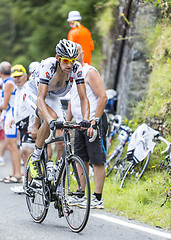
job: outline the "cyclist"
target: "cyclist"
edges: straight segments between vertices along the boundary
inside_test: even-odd
[[[80,63],[76,61],[78,54],[78,48],[75,42],[64,39],[57,44],[56,49],[56,57],[51,57],[46,59],[41,62],[37,71],[34,71],[30,77],[30,81],[27,82],[26,90],[24,94],[24,99],[28,108],[36,114],[43,122],[38,131],[37,136],[34,152],[30,160],[29,164],[32,177],[36,179],[42,179],[40,164],[40,158],[45,139],[49,136],[49,128],[54,129],[54,121],[57,120],[61,122],[61,129],[63,124],[64,119],[61,102],[59,97],[66,95],[70,90],[74,81],[76,82],[77,86],[77,90],[80,97],[81,103],[81,108],[83,117],[83,121],[81,122],[81,126],[85,127],[89,126],[89,111],[90,111],[88,99],[86,95],[86,91],[84,81],[82,74],[82,67]],[[61,145],[61,156],[62,152],[63,143]],[[58,129],[57,134],[61,134]]]
[[[102,140],[100,132],[102,131],[102,114],[105,120],[104,110],[107,102],[107,98],[103,82],[97,70],[92,66],[86,63],[84,63],[83,59],[84,53],[80,44],[77,44],[79,53],[77,60],[82,64],[83,68],[83,74],[85,78],[86,91],[90,104],[90,115],[91,127],[87,130],[77,131],[76,129],[75,136],[74,153],[79,156],[83,159],[88,171],[89,169],[89,162],[92,164],[94,172],[94,177],[95,187],[91,202],[91,208],[104,208],[104,205],[102,197],[102,193],[104,184],[105,176],[105,168],[104,164],[106,160],[105,157],[105,152],[103,147]],[[75,83],[74,83],[70,93],[71,97],[71,101],[69,102],[68,107],[67,121],[71,121],[73,116],[78,124],[82,119],[80,103],[76,89]],[[89,134],[86,133],[94,130],[92,129],[100,128],[99,133],[96,138],[94,136],[94,141],[89,142]],[[85,207],[85,202],[79,199],[79,207]],[[108,125],[106,117],[106,131]],[[74,203],[74,199],[72,199],[72,205]],[[78,200],[76,197],[75,201],[78,202]]]

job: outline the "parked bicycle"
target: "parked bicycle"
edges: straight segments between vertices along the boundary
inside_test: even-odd
[[[115,115],[113,119],[113,127],[114,129],[112,133],[110,133],[109,140],[110,141],[117,133],[118,135],[118,137],[119,143],[109,156],[109,157],[106,161],[105,165],[106,173],[106,177],[107,177],[111,174],[113,170],[115,170],[116,178],[118,178],[118,167],[120,163],[122,154],[125,146],[126,144],[129,140],[132,133],[132,129],[125,125],[122,125],[122,119],[120,115]]]
[[[151,154],[152,153],[156,143],[154,142],[157,140],[163,141],[167,146],[165,150],[161,152],[164,153],[168,150],[169,146],[169,142],[165,139],[161,137],[159,132],[154,130],[146,125],[147,124],[142,124],[132,136],[131,138],[130,145],[132,144],[132,146],[128,146],[127,155],[120,163],[120,165],[118,169],[120,170],[121,181],[120,188],[126,187],[125,186],[129,183],[134,181],[136,182],[142,177],[147,167],[150,160]]]
[[[161,170],[164,169],[167,173],[171,174],[171,143],[170,143],[167,141],[166,143],[168,147],[166,151],[165,152],[167,151],[168,154],[166,156],[164,160],[163,159],[159,166],[160,171]]]
[[[30,175],[29,163],[30,157],[26,165],[25,180],[25,184],[26,200],[28,209],[33,221],[37,223],[41,223],[45,218],[47,214],[50,203],[54,201],[54,208],[58,210],[59,219],[64,216],[70,229],[74,232],[78,233],[84,229],[87,223],[89,217],[90,207],[90,186],[89,179],[86,168],[82,160],[77,156],[72,153],[69,129],[78,129],[81,127],[75,124],[69,123],[65,123],[63,129],[64,129],[64,133],[62,137],[55,137],[56,129],[51,130],[49,138],[45,142],[45,143],[41,157],[41,167],[43,176],[42,180],[37,180],[33,179]],[[65,145],[65,150],[61,160],[54,165],[55,177],[53,181],[49,181],[47,175],[47,167],[46,167],[48,160],[47,149],[47,145],[54,142],[58,142],[59,141],[64,141]],[[87,208],[83,209],[79,207],[79,200],[84,199]],[[74,197],[78,202],[72,203],[70,199]],[[85,184],[85,189],[83,189],[82,184],[81,184],[84,180]],[[58,123],[56,120],[56,128],[58,127]]]

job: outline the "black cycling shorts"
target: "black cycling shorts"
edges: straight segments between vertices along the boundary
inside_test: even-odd
[[[77,155],[84,161],[90,162],[92,164],[98,164],[105,163],[106,161],[105,151],[102,141],[103,143],[101,136],[96,137],[95,141],[93,142],[89,142],[89,138],[87,135],[87,130],[81,130],[83,131],[77,130],[75,132],[74,152]],[[100,125],[100,129],[102,127],[101,123]]]

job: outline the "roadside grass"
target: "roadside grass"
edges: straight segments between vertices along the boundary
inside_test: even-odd
[[[154,226],[157,226],[161,228],[171,230],[171,198],[168,197],[166,202],[161,208],[161,205],[165,202],[167,193],[171,191],[171,175],[166,174],[164,170],[160,171],[159,169],[159,165],[166,155],[166,154],[161,155],[161,151],[165,149],[166,145],[163,143],[157,143],[153,153],[150,160],[149,164],[142,178],[136,183],[131,183],[123,189],[120,189],[120,182],[116,182],[114,179],[114,173],[111,174],[107,180],[106,178],[103,193],[103,197],[105,206],[105,210],[132,219]],[[93,185],[92,181],[91,183],[92,187]]]
[[[145,174],[145,177],[136,184],[129,184],[124,190],[119,188],[120,183],[115,182],[111,179],[106,179],[103,193],[103,197],[105,205],[105,210],[112,212],[119,215],[127,217],[127,218],[136,220],[166,229],[171,229],[171,199],[166,202],[163,207],[161,207],[162,203],[166,200],[166,193],[167,183],[171,182],[171,177],[166,181],[166,177],[163,172],[161,173],[157,173],[151,174],[150,178],[148,178],[148,174]]]

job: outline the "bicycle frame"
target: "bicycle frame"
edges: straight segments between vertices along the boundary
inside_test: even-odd
[[[29,161],[31,160],[31,156],[30,156],[26,165],[25,184],[26,196],[26,200],[29,211],[32,218],[36,223],[41,223],[46,217],[50,202],[54,202],[54,208],[58,210],[58,214],[60,218],[64,216],[70,229],[74,232],[79,232],[83,230],[87,223],[89,217],[90,207],[90,186],[88,174],[85,165],[82,160],[76,155],[72,154],[72,148],[71,146],[69,129],[75,128],[80,128],[80,125],[75,125],[71,123],[65,123],[63,128],[64,132],[63,136],[59,137],[55,137],[56,129],[50,131],[50,135],[45,141],[40,163],[42,172],[43,178],[39,180],[33,178],[30,173]],[[55,167],[54,170],[54,180],[49,182],[47,175],[46,164],[48,161],[47,149],[47,145],[54,142],[58,142],[63,140],[65,144],[65,149],[61,159]],[[79,206],[80,200],[85,201],[85,206],[84,210]],[[82,189],[82,183],[81,181],[86,182],[83,191]],[[71,198],[75,198],[76,201],[73,206]],[[60,183],[60,188],[61,192],[56,190]],[[58,122],[54,123],[57,124]]]

